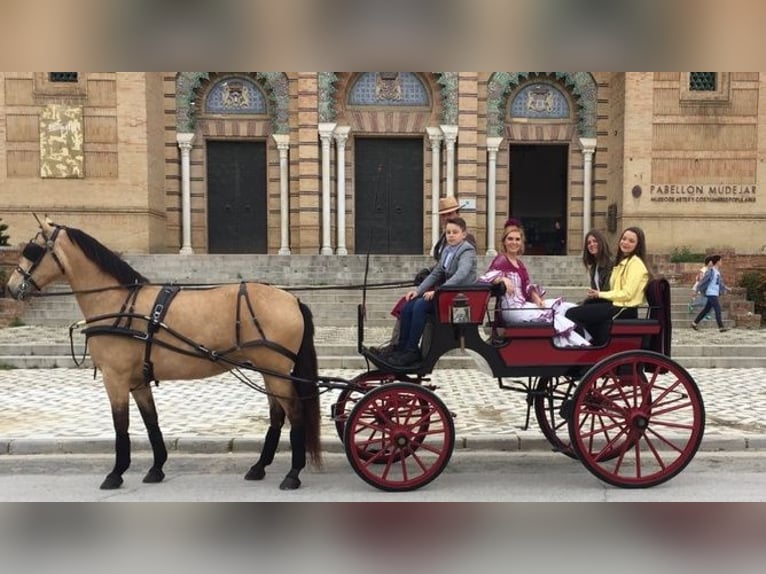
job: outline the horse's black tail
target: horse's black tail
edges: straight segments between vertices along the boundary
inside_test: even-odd
[[[321,466],[320,422],[320,405],[318,387],[314,384],[296,382],[297,392],[302,402],[304,422],[306,430],[306,449],[312,463],[316,466]],[[299,306],[303,317],[304,331],[302,340],[292,374],[294,377],[314,381],[318,380],[318,363],[314,340],[314,326],[312,312],[308,306],[299,301]]]

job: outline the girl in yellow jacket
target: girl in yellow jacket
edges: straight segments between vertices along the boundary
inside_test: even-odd
[[[651,276],[646,263],[646,242],[643,230],[637,227],[628,227],[623,232],[619,241],[619,249],[611,276],[609,290],[605,291],[589,288],[586,293],[587,299],[582,305],[572,308],[566,313],[567,317],[588,331],[592,337],[592,345],[605,344],[608,340],[611,321],[615,319],[631,319],[638,318],[638,307],[645,304],[644,292]]]

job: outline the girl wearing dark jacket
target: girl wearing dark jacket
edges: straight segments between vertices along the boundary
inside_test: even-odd
[[[583,247],[582,259],[590,278],[590,288],[600,291],[607,291],[609,288],[611,274],[613,266],[613,258],[608,244],[602,232],[594,229],[589,231],[586,235]]]

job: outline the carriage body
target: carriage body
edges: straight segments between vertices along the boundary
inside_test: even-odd
[[[435,312],[428,320],[422,343],[423,361],[405,370],[391,365],[363,344],[364,309],[360,308],[359,351],[376,367],[355,379],[361,389],[346,391],[332,410],[352,465],[364,480],[383,490],[410,490],[434,480],[449,457],[442,454],[454,448],[454,427],[443,404],[424,384],[442,356],[453,349],[464,349],[486,364],[502,389],[526,394],[528,427],[531,410],[553,450],[578,459],[598,478],[615,486],[637,488],[657,485],[677,475],[697,453],[704,431],[704,408],[698,387],[686,370],[671,359],[670,285],[663,279],[655,279],[647,286],[645,318],[612,321],[609,340],[601,346],[556,347],[554,325],[534,322],[506,327],[499,325],[493,307],[495,297],[490,286],[478,285],[444,288],[436,291]],[[392,413],[413,423],[384,423],[397,418]],[[499,341],[492,335],[502,326],[503,336]]]

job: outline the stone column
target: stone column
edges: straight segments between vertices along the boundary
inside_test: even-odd
[[[279,153],[280,177],[280,244],[279,255],[291,255],[289,244],[289,206],[288,185],[289,181],[288,162],[288,156],[290,136],[287,134],[273,134],[273,138],[277,146]]]
[[[321,141],[322,155],[322,244],[320,252],[321,255],[332,255],[331,238],[331,213],[330,209],[331,191],[331,175],[330,171],[331,161],[331,145],[332,135],[337,123],[320,123],[318,127]]]
[[[337,165],[336,169],[337,181],[337,201],[336,205],[337,213],[337,242],[336,255],[347,255],[345,221],[346,214],[345,201],[346,186],[345,185],[345,156],[346,144],[350,130],[350,126],[340,126],[335,129],[334,135],[337,147],[336,159]]]
[[[431,151],[432,159],[431,163],[432,195],[432,203],[431,207],[432,215],[432,235],[431,246],[435,245],[439,238],[441,231],[438,211],[439,207],[440,189],[440,151],[443,135],[439,127],[427,127],[426,129],[431,147]]]
[[[182,191],[181,195],[182,203],[182,245],[179,254],[194,254],[191,241],[191,196],[190,187],[191,183],[190,164],[190,153],[193,147],[194,133],[177,133],[177,142],[181,152],[181,177]]]
[[[487,216],[487,249],[486,254],[492,256],[498,255],[495,248],[496,240],[496,196],[497,154],[503,139],[502,137],[487,137],[488,165]]]
[[[593,162],[593,157],[597,142],[596,138],[579,138],[584,158],[583,193],[583,239],[591,228],[592,198]]]
[[[446,196],[451,197],[455,195],[454,191],[455,151],[455,145],[458,133],[458,125],[441,125],[441,130],[444,136],[445,141],[446,159]]]

